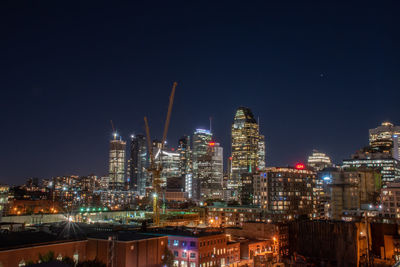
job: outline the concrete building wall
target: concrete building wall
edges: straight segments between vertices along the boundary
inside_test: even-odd
[[[305,221],[301,222],[293,222],[289,224],[289,252],[291,256],[295,252],[303,256],[312,258],[321,263],[323,262],[327,265],[328,261],[332,266],[357,266],[358,260],[358,229],[355,223],[320,221]]]

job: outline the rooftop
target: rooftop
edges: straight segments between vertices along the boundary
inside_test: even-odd
[[[116,237],[116,240],[121,241],[132,241],[149,239],[154,238],[153,236],[149,236],[149,235],[145,233],[141,233],[134,231],[119,231],[117,232],[103,232],[95,233],[88,235],[88,239],[102,239],[107,240],[109,237],[114,236]]]
[[[39,232],[23,231],[21,232],[13,232],[0,234],[0,250],[5,250],[18,248],[27,247],[34,245],[45,245],[59,243],[69,242],[83,240],[81,239],[68,239],[62,238],[56,235],[50,234],[46,232]]]
[[[202,237],[223,234],[223,232],[219,231],[207,231],[190,229],[182,228],[155,228],[147,231],[145,234],[152,235],[164,235],[173,236],[194,237]]]

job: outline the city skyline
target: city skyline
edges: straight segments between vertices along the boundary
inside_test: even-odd
[[[0,182],[20,184],[30,177],[47,178],[53,176],[76,174],[80,175],[107,174],[109,140],[112,132],[108,121],[113,120],[119,132],[127,142],[131,133],[144,133],[143,116],[148,116],[153,138],[161,137],[170,86],[174,80],[179,82],[167,140],[176,146],[181,135],[189,135],[197,128],[208,128],[210,115],[213,119],[213,133],[223,148],[225,159],[230,151],[230,129],[234,112],[240,106],[248,106],[260,120],[261,133],[265,135],[267,166],[293,165],[297,161],[305,161],[314,148],[324,152],[337,164],[368,143],[368,130],[387,120],[399,126],[400,111],[398,105],[400,82],[398,75],[399,39],[396,29],[398,19],[395,14],[398,4],[382,4],[367,2],[362,5],[327,3],[312,6],[293,3],[284,7],[278,4],[229,5],[215,4],[211,7],[197,7],[191,4],[181,5],[162,5],[154,8],[144,3],[104,6],[98,4],[96,13],[92,13],[90,4],[82,4],[78,10],[73,7],[62,8],[57,3],[20,8],[16,3],[0,3],[5,12],[1,19],[7,27],[0,46],[6,53],[1,67],[3,77],[0,82],[3,94],[0,100],[0,110],[3,120],[3,129],[0,133],[1,165]],[[75,23],[69,23],[70,16],[76,17]]]

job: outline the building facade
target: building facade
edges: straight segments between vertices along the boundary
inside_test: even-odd
[[[318,176],[317,188],[318,188],[317,202],[320,218],[336,220],[341,220],[350,211],[360,210],[363,205],[373,204],[377,202],[381,187],[381,177],[380,173],[373,169],[366,168],[350,169],[328,168],[321,172]]]
[[[332,167],[332,162],[330,158],[324,153],[320,152],[317,150],[313,150],[313,153],[309,156],[307,161],[307,165],[317,171],[320,171],[324,169],[325,168]]]
[[[400,161],[393,158],[390,154],[381,152],[370,152],[370,150],[365,150],[357,153],[353,155],[352,159],[347,159],[343,160],[343,168],[356,168],[365,167],[374,169],[378,169],[382,176],[382,187],[386,187],[387,183],[391,183],[400,178]]]
[[[187,184],[191,184],[191,193],[188,193],[190,197],[196,200],[199,200],[201,196],[200,193],[200,185],[201,181],[200,180],[199,163],[202,158],[208,154],[209,150],[209,144],[212,140],[212,134],[209,130],[201,129],[196,129],[193,135],[193,146],[192,155],[193,169],[193,173],[192,177],[188,176],[187,179],[192,181],[187,181],[186,185]]]
[[[399,220],[400,218],[400,183],[396,182],[398,183],[388,183],[387,188],[383,188],[381,191],[381,195],[380,197],[382,208],[380,212],[382,217],[394,219]]]
[[[313,171],[305,169],[303,164],[302,168],[276,167],[267,168],[265,172],[254,176],[256,181],[254,182],[255,190],[254,204],[259,205],[264,211],[268,219],[274,221],[278,222],[290,220],[304,216],[311,218],[315,217],[316,209],[316,196],[315,198],[316,173]]]
[[[145,135],[132,135],[131,138],[130,150],[129,171],[129,177],[130,179],[129,184],[130,190],[137,191],[139,195],[144,196],[146,192],[146,186],[149,186],[148,175],[147,169],[149,164],[149,158],[147,150],[147,143]]]
[[[184,183],[184,190],[190,198],[191,196],[192,198],[192,188],[193,168],[192,157],[191,140],[190,136],[184,136],[179,139],[177,153],[181,154],[180,155],[180,166],[181,176],[183,177]]]
[[[4,185],[0,184],[0,221],[1,223],[1,218],[3,214],[7,211],[9,195],[9,187],[8,185]]]
[[[159,235],[164,235],[168,236],[168,247],[174,255],[174,266],[179,267],[200,267],[225,266],[227,261],[227,238],[225,234],[221,232],[216,232],[196,231],[160,229],[148,234]]]
[[[241,227],[244,223],[249,221],[258,222],[263,220],[262,209],[258,207],[254,206],[230,206],[214,204],[213,206],[207,206],[207,223],[212,227]]]
[[[121,139],[117,139],[117,133],[114,133],[114,139],[110,141],[109,158],[109,169],[110,185],[110,189],[115,190],[124,188],[125,184],[125,176],[126,178],[125,172],[126,142]]]
[[[232,149],[231,153],[232,159],[232,170],[228,188],[235,190],[238,198],[241,183],[241,175],[245,173],[252,173],[266,166],[261,162],[265,162],[265,142],[259,132],[259,126],[250,109],[245,107],[239,107],[236,111],[232,125],[231,132]]]
[[[164,149],[165,150],[158,150],[158,151],[155,156],[155,163],[159,165],[161,160],[162,171],[161,174],[161,187],[166,187],[167,185],[167,180],[171,178],[174,178],[181,179],[183,185],[183,177],[181,176],[180,161],[180,154],[175,151]]]
[[[200,184],[200,200],[215,199],[223,199],[223,149],[219,143],[210,142],[208,146],[208,150],[206,155],[201,156],[198,161],[198,177]]]
[[[369,143],[372,148],[379,148],[387,150],[391,152],[393,158],[399,160],[400,148],[399,140],[400,132],[400,126],[396,126],[389,122],[384,122],[376,128],[369,130]]]

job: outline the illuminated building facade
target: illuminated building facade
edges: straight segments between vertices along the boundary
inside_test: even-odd
[[[266,156],[265,138],[264,135],[260,135],[259,137],[258,148],[258,170],[261,171],[265,170],[266,164],[265,156]]]
[[[381,186],[381,176],[379,172],[373,169],[362,167],[358,168],[343,169],[335,168],[328,168],[319,173],[317,180],[317,201],[319,213],[318,214],[318,218],[323,219],[342,220],[346,212],[353,210],[360,210],[363,204],[368,204],[375,203],[380,192]]]
[[[255,198],[254,203],[261,206],[267,214],[269,219],[276,221],[285,221],[297,218],[300,216],[306,216],[310,218],[314,217],[316,205],[315,193],[316,177],[316,173],[313,171],[305,169],[303,164],[299,164],[294,168],[285,167],[283,168],[278,167],[268,168],[267,167],[266,172],[253,176],[259,181],[255,181]]]
[[[245,173],[241,175],[241,183],[239,199],[241,204],[244,205],[249,205],[253,204],[254,192],[254,174],[250,173]]]
[[[232,146],[232,172],[229,187],[237,191],[238,193],[241,182],[241,175],[245,173],[253,173],[259,169],[260,161],[265,161],[265,144],[263,144],[263,136],[260,136],[259,131],[259,126],[250,109],[245,107],[239,107],[236,112],[235,115],[231,130]],[[261,152],[259,147],[264,148]],[[265,167],[265,163],[264,165],[260,167]]]
[[[215,199],[223,199],[223,149],[219,143],[210,142],[208,146],[208,150],[206,155],[201,156],[198,161],[198,178],[200,182],[200,200]]]
[[[332,163],[330,157],[329,157],[324,153],[320,152],[317,150],[313,150],[313,151],[312,155],[309,156],[307,161],[307,165],[317,171],[319,171],[323,169],[328,167],[332,167]]]
[[[246,222],[252,221],[253,222],[258,222],[262,221],[262,209],[256,206],[243,206],[245,205],[238,206],[234,206],[220,205],[215,203],[213,206],[207,206],[207,221],[210,227],[241,227]]]
[[[191,197],[192,189],[192,156],[191,143],[190,136],[184,136],[179,139],[177,153],[181,154],[180,155],[180,168],[181,176],[183,177],[184,181],[184,191],[188,193],[186,194],[190,197]]]
[[[399,160],[400,148],[399,140],[400,132],[400,126],[395,126],[389,122],[384,122],[376,128],[369,130],[369,143],[372,148],[378,148],[382,150],[386,150],[391,152],[393,158]]]
[[[121,139],[117,140],[117,133],[114,133],[114,139],[110,141],[109,160],[109,169],[110,185],[110,189],[116,190],[124,188],[125,180],[125,160],[126,142]]]
[[[162,170],[161,175],[161,187],[166,187],[167,185],[167,180],[171,178],[173,178],[184,179],[181,177],[180,160],[180,154],[176,152],[168,151],[165,148],[163,151],[159,150],[155,156],[155,162],[157,166],[161,161]]]
[[[388,183],[387,188],[383,188],[381,191],[381,195],[380,199],[381,201],[382,209],[380,212],[383,217],[396,219],[400,219],[400,183],[396,182],[398,183]]]
[[[145,135],[132,135],[131,138],[130,152],[129,169],[129,173],[130,179],[129,184],[130,190],[137,191],[139,195],[144,196],[146,191],[146,185],[148,185],[148,179],[147,170],[149,162],[149,159],[147,151],[147,143]]]
[[[202,157],[206,156],[209,150],[209,144],[212,139],[212,134],[209,130],[203,129],[196,129],[193,135],[193,148],[192,152],[193,170],[193,175],[191,181],[186,183],[190,183],[192,189],[190,194],[189,192],[190,197],[196,200],[200,200],[200,182],[199,163]]]
[[[152,233],[151,232],[145,233],[160,236],[168,236],[168,248],[174,255],[174,261],[173,266],[182,267],[199,267],[226,266],[227,260],[227,237],[223,232],[201,231],[192,231],[160,228]]]
[[[9,186],[0,184],[0,221],[3,214],[7,207],[8,203]]]
[[[400,179],[400,162],[392,157],[389,153],[385,153],[372,151],[372,153],[370,149],[366,150],[360,151],[353,155],[351,159],[343,160],[343,168],[356,168],[365,167],[374,169],[378,169],[382,176],[382,187],[386,187],[387,184],[393,182],[397,179]]]

